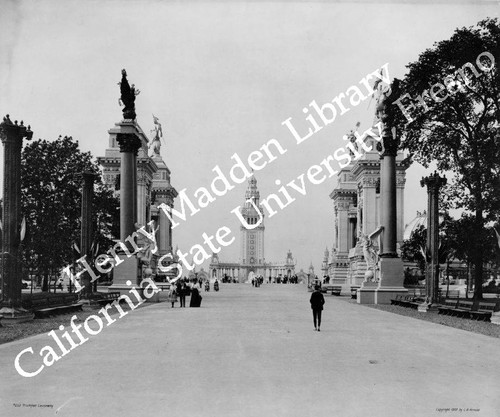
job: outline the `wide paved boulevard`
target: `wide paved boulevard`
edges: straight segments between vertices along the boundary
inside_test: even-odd
[[[165,302],[138,309],[125,316],[31,379],[22,377],[14,369],[14,357],[23,349],[32,346],[36,356],[43,346],[54,342],[44,334],[0,346],[0,416],[184,416],[236,417],[241,416],[340,416],[420,416],[447,415],[500,416],[500,341],[496,339],[401,316],[350,303],[347,298],[327,296],[321,332],[314,332],[309,304],[309,294],[303,285],[264,285],[258,289],[246,284],[225,284],[218,293],[203,293],[202,308],[172,308]],[[53,405],[52,409],[37,405]]]

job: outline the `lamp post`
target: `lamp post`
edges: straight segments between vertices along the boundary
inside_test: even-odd
[[[421,187],[427,186],[428,200],[427,236],[426,251],[426,257],[430,256],[430,265],[428,265],[426,277],[426,289],[428,301],[433,305],[438,303],[439,283],[439,232],[439,214],[438,203],[439,191],[442,186],[446,185],[447,181],[446,177],[441,177],[436,172],[427,177],[423,177],[421,181]]]

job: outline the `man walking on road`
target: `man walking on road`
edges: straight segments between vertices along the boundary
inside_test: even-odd
[[[323,295],[320,290],[320,286],[316,284],[315,290],[311,295],[310,302],[313,314],[314,329],[320,332],[321,320],[321,316],[323,308],[325,301]]]

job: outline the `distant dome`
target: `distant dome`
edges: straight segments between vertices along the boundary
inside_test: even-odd
[[[416,230],[422,225],[427,228],[427,215],[426,211],[421,212],[417,211],[417,216],[407,225],[406,225],[403,236],[403,240],[407,240],[411,238],[412,233]]]
[[[412,234],[416,230],[422,225],[427,229],[427,215],[426,211],[421,212],[417,211],[417,215],[405,228],[403,236],[403,240],[407,240],[410,239]],[[444,215],[439,213],[439,225],[444,221]]]

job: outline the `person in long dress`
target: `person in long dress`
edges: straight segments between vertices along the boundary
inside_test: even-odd
[[[201,305],[202,297],[199,293],[198,287],[194,286],[193,287],[191,290],[190,307],[200,307]]]

